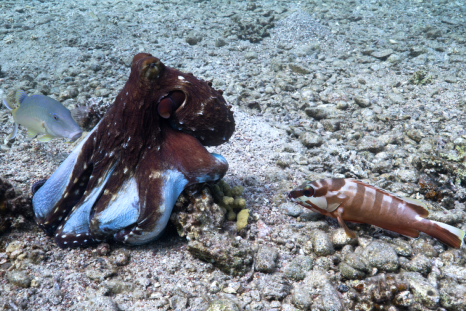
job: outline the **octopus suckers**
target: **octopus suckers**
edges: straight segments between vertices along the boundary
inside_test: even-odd
[[[67,237],[66,233],[65,235],[62,235],[61,238],[66,238]]]

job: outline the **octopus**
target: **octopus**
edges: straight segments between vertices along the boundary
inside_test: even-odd
[[[226,103],[221,91],[213,89],[211,83],[199,79],[190,74],[166,66],[157,58],[145,52],[134,56],[128,81],[102,119],[76,147],[52,175],[46,181],[34,186],[32,203],[36,222],[48,235],[53,237],[59,247],[86,247],[108,239],[131,245],[140,245],[157,239],[164,231],[177,198],[186,187],[193,184],[217,181],[225,175],[228,169],[228,163],[222,155],[208,152],[205,146],[216,146],[228,141],[236,128],[231,106]]]

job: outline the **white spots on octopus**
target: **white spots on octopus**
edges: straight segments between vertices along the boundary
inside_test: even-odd
[[[128,168],[126,167],[124,167],[124,174],[126,174],[128,170]]]
[[[149,176],[150,179],[157,179],[161,177],[161,172],[159,171],[152,171],[150,175]]]
[[[129,142],[131,138],[132,137],[128,137],[127,143],[128,142]]]
[[[184,80],[186,79],[182,76],[178,76],[178,79],[180,80]]]
[[[126,95],[128,95],[128,92],[126,92]]]

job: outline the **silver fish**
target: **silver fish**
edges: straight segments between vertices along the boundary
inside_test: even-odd
[[[47,142],[56,137],[62,137],[71,142],[75,141],[82,135],[82,131],[78,124],[73,119],[69,110],[59,102],[51,98],[44,95],[36,95],[28,96],[23,90],[18,90],[15,97],[17,108],[13,108],[4,98],[3,103],[11,113],[15,122],[14,129],[6,139],[4,143],[15,138],[18,130],[18,124],[27,127],[29,137],[34,137],[39,134],[45,134],[37,138],[40,141]]]

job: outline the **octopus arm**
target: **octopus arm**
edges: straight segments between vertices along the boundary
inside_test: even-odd
[[[74,207],[70,215],[65,219],[64,224],[60,226],[56,232],[55,239],[56,243],[61,247],[71,247],[86,246],[96,243],[90,231],[89,221],[90,221],[92,209],[97,204],[116,166],[115,164],[104,174],[105,178],[101,179],[92,189],[88,195],[84,196],[80,202]]]
[[[93,145],[88,143],[95,129],[87,135],[87,137],[80,142],[72,152],[50,177],[37,191],[33,197],[32,202],[36,220],[39,225],[47,232],[51,234],[82,196],[87,185],[93,167],[89,163],[89,159],[92,155],[92,151]]]
[[[138,184],[140,213],[137,222],[132,226],[123,229],[114,235],[115,239],[128,244],[143,244],[156,239],[161,235],[166,226],[173,208],[178,197],[186,186],[191,184],[217,180],[223,177],[229,167],[226,161],[221,155],[209,153],[199,141],[190,135],[172,130],[167,130],[167,139],[159,152],[149,152],[139,164],[135,176]]]

